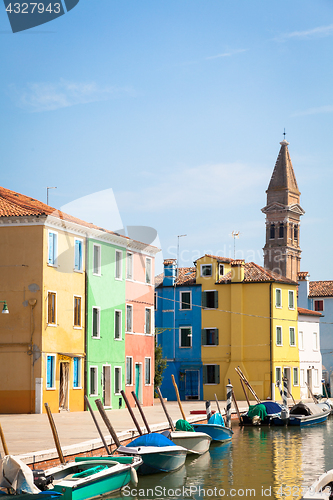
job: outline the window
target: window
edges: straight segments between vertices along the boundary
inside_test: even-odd
[[[57,264],[57,233],[49,231],[48,236],[48,264],[52,266],[56,266]]]
[[[276,383],[278,382],[282,383],[282,372],[281,367],[276,367],[275,371],[275,375]]]
[[[93,274],[96,275],[100,276],[101,274],[101,246],[99,245],[94,244],[93,247]]]
[[[98,383],[97,385],[98,379],[98,368],[95,366],[90,366],[90,371],[89,369],[90,377],[90,383],[89,388],[90,392],[90,396],[97,396],[98,394]]]
[[[151,284],[152,282],[152,262],[150,258],[146,258],[146,274],[145,279],[146,277],[146,282],[147,284]]]
[[[122,252],[117,250],[116,249],[115,256],[115,278],[119,280],[123,279],[122,278]]]
[[[301,369],[300,372],[300,385],[303,386],[305,385],[304,381],[305,379],[304,374],[305,376],[305,372],[304,369]]]
[[[216,328],[206,328],[202,330],[202,345],[206,346],[217,345],[218,345],[218,329]]]
[[[318,332],[313,332],[313,350],[318,350]]]
[[[277,308],[281,308],[282,306],[282,290],[280,289],[276,289],[276,306]]]
[[[83,269],[83,244],[82,240],[76,239],[75,238],[74,257],[74,270],[77,271],[82,271]]]
[[[282,342],[282,328],[281,326],[277,326],[276,329],[276,344],[277,346],[281,346],[283,345]]]
[[[77,357],[74,357],[73,360],[73,388],[81,388],[81,358]]]
[[[314,309],[315,311],[319,311],[319,312],[324,310],[324,304],[323,300],[315,300],[314,303]]]
[[[294,226],[294,240],[298,240],[298,226]]]
[[[203,368],[203,383],[206,384],[219,384],[220,382],[220,366],[218,365],[204,365]]]
[[[219,264],[219,277],[223,276],[224,274],[224,266],[223,264]]]
[[[55,389],[55,356],[53,355],[49,355],[47,356],[46,377],[46,385],[47,389]]]
[[[290,290],[289,291],[288,293],[289,297],[289,309],[293,309],[295,308],[294,299],[294,291]]]
[[[208,276],[212,276],[212,264],[202,264],[201,267],[201,276],[203,277]]]
[[[81,327],[81,297],[77,296],[74,296],[74,327]]]
[[[132,280],[133,278],[133,254],[131,253],[127,253],[126,264],[126,278]]]
[[[131,305],[126,305],[126,331],[128,332],[132,332],[133,330],[133,306]]]
[[[122,338],[122,315],[120,310],[115,310],[115,317],[114,334],[114,338],[118,340],[121,340]]]
[[[151,358],[147,358],[146,356],[145,361],[145,385],[150,385],[151,383]]]
[[[294,329],[294,327],[290,327],[289,329],[290,341],[290,346],[296,346],[295,327]]]
[[[133,385],[133,358],[131,357],[126,357],[126,385]]]
[[[114,388],[114,392],[116,395],[120,394],[121,390],[122,390],[121,371],[121,367],[115,367],[114,372],[114,377],[115,383]]]
[[[294,386],[298,386],[299,384],[298,373],[298,369],[299,368],[295,367],[293,369],[293,384]]]
[[[180,309],[183,310],[188,310],[192,309],[191,298],[191,291],[181,291],[180,294]]]
[[[217,309],[218,307],[218,293],[215,289],[214,291],[206,291],[202,292],[202,307],[207,308],[213,309]]]
[[[277,237],[281,238],[284,238],[284,228],[283,224],[280,224],[279,229],[279,236]]]
[[[304,349],[304,335],[302,331],[299,331],[299,349],[302,350]]]
[[[271,224],[270,229],[270,234],[269,238],[271,239],[275,239],[275,225],[273,224]]]
[[[318,386],[319,384],[319,382],[318,369],[314,369],[316,370],[313,370],[314,378],[314,386]]]
[[[100,308],[98,307],[93,307],[92,310],[92,337],[96,338],[100,338]]]
[[[158,305],[158,296],[157,292],[154,292],[154,309],[156,312]]]
[[[180,339],[180,347],[192,347],[192,327],[182,327],[179,329]]]
[[[147,308],[145,310],[145,334],[151,334],[151,327],[152,329],[151,320],[151,309]]]
[[[54,292],[48,292],[48,324],[51,325],[55,325],[56,323],[56,293]]]

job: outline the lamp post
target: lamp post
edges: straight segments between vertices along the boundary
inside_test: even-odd
[[[8,307],[6,301],[0,301],[0,303],[1,303],[5,304],[3,306],[2,313],[4,314],[8,314],[9,312]]]

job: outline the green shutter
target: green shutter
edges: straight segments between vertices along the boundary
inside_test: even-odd
[[[217,309],[218,307],[218,291],[214,291],[214,308]]]
[[[215,381],[218,385],[220,382],[220,367],[219,365],[215,365]]]
[[[206,384],[207,382],[207,367],[205,364],[203,367],[203,384]]]
[[[207,295],[205,291],[203,291],[202,294],[202,307],[205,308],[207,307]]]
[[[203,329],[201,331],[201,341],[202,345],[207,345],[207,338],[206,331],[207,330]]]
[[[215,337],[216,341],[215,345],[219,345],[219,329],[217,328],[215,329],[216,331]]]

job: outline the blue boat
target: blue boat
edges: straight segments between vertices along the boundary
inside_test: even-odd
[[[260,403],[255,405],[250,405],[248,412],[247,412],[241,416],[241,425],[256,425],[254,426],[263,425],[270,425],[275,417],[281,417],[281,411],[286,409],[284,406],[276,402],[270,401],[264,401]]]
[[[164,435],[156,433],[151,433],[138,437],[126,446],[118,446],[117,453],[133,456],[137,455],[141,457],[143,461],[138,470],[138,473],[142,475],[151,474],[161,472],[170,472],[179,469],[185,462],[187,450],[181,446],[176,445]]]
[[[211,416],[207,423],[208,424],[192,424],[195,430],[195,431],[202,432],[207,434],[211,437],[213,441],[222,442],[226,442],[232,440],[233,431],[229,428],[225,426],[223,418],[220,413],[216,413]]]
[[[272,420],[275,425],[305,426],[317,424],[325,422],[330,414],[330,410],[325,404],[305,403],[301,402],[295,405],[290,409],[289,416],[286,418],[278,417],[274,417]]]

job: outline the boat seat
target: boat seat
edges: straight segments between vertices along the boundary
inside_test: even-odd
[[[97,473],[102,471],[109,468],[108,467],[107,465],[99,465],[85,470],[84,471],[73,474],[72,478],[74,479],[83,478]]]

